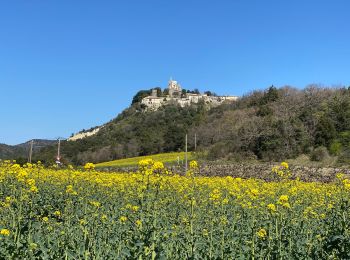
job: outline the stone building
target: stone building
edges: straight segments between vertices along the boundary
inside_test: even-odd
[[[156,110],[164,104],[175,103],[179,104],[182,107],[188,106],[192,103],[197,103],[203,100],[207,104],[211,106],[217,106],[224,102],[232,102],[237,100],[239,98],[236,96],[209,96],[205,94],[186,93],[186,97],[182,97],[182,88],[178,82],[174,80],[170,79],[168,83],[168,96],[158,97],[157,94],[157,89],[152,89],[151,95],[146,97],[142,99],[141,104],[145,105],[148,110]]]
[[[169,96],[172,98],[173,97],[181,97],[182,88],[180,84],[178,84],[178,82],[174,80],[170,79],[168,83]]]

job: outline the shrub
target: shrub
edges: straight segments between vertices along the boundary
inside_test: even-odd
[[[348,148],[344,149],[339,155],[338,159],[338,163],[345,164],[350,164],[350,149]]]
[[[320,146],[313,150],[313,151],[310,156],[311,161],[322,161],[329,157],[329,154],[327,148],[323,146]]]
[[[229,150],[229,146],[225,143],[221,143],[221,142],[213,145],[210,149],[207,156],[209,160],[214,160],[220,158],[224,158],[228,155],[230,151]]]
[[[333,155],[338,156],[341,152],[342,148],[342,144],[337,140],[336,140],[332,142],[329,149],[330,150],[330,154]]]

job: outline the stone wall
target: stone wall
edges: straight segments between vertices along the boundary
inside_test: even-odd
[[[199,175],[204,176],[219,176],[223,177],[228,176],[246,178],[259,178],[267,181],[271,181],[275,179],[275,175],[271,171],[272,167],[278,164],[267,163],[253,164],[246,164],[238,163],[236,164],[209,164],[201,165]],[[350,178],[350,168],[317,168],[301,166],[291,166],[290,170],[292,174],[291,178],[295,179],[299,177],[301,181],[308,181],[331,182],[335,180],[335,176],[339,173],[343,173]],[[180,174],[184,174],[184,166],[172,166],[170,168],[172,172]],[[124,168],[119,168],[118,171],[129,172],[133,172],[137,170],[137,167],[126,167]],[[113,168],[105,168],[100,170],[114,171],[117,169]]]
[[[210,164],[202,166],[200,170],[200,175],[211,176],[228,176],[246,178],[259,178],[268,181],[274,180],[274,175],[271,171],[272,167],[277,165],[276,164],[264,163],[262,164],[237,164],[215,165],[210,165]],[[295,179],[299,177],[301,181],[313,181],[332,182],[335,178],[336,174],[343,173],[350,176],[350,170],[343,168],[316,168],[301,166],[291,166],[290,171],[292,174],[291,178]]]

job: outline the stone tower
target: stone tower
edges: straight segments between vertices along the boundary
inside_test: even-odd
[[[174,94],[177,95],[181,95],[182,88],[181,87],[178,83],[177,81],[170,79],[168,83],[169,95],[171,97],[175,96],[174,95]]]
[[[157,97],[157,89],[152,89],[151,97],[152,96],[153,97]]]

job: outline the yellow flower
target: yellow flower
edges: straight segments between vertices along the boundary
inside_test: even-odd
[[[55,210],[54,215],[58,217],[61,216],[61,212],[60,211],[56,211]]]
[[[28,162],[25,166],[28,168],[32,168],[33,166],[33,164],[29,163]]]
[[[330,202],[327,206],[327,209],[330,210],[334,208],[334,205],[331,203]]]
[[[121,223],[124,223],[129,219],[125,216],[121,216],[119,220],[120,220]]]
[[[253,196],[257,196],[259,193],[258,189],[251,189],[250,191]]]
[[[344,187],[346,190],[350,190],[350,180],[348,179],[344,179],[342,182],[344,186]]]
[[[35,186],[31,186],[30,189],[31,192],[36,193],[38,192],[38,188]]]
[[[164,169],[164,164],[161,162],[154,162],[153,166],[153,170],[160,170]]]
[[[273,204],[268,204],[267,207],[271,212],[276,212],[276,206]]]
[[[193,169],[197,169],[198,167],[198,162],[194,160],[192,160],[189,165],[190,165],[190,168]]]
[[[263,228],[262,228],[257,232],[257,236],[262,239],[266,239],[265,238],[267,235],[267,231]]]
[[[66,193],[73,194],[74,192],[73,185],[70,185],[66,186]]]
[[[281,168],[282,167],[286,169],[289,169],[289,166],[287,162],[282,162],[281,164]]]
[[[140,168],[146,167],[153,164],[155,162],[151,159],[150,158],[146,159],[140,160],[138,164]]]
[[[90,204],[95,207],[97,207],[97,208],[101,206],[101,203],[97,201],[90,201]]]
[[[336,173],[336,178],[339,180],[343,180],[344,176],[344,174],[342,173],[338,173],[337,175]]]
[[[135,222],[138,227],[141,228],[142,226],[142,221],[140,220],[136,220],[136,222]]]
[[[19,169],[22,167],[18,164],[13,164],[11,168],[15,170]]]
[[[33,179],[28,179],[27,182],[28,185],[31,186],[35,186],[35,180]]]
[[[135,212],[139,210],[139,206],[133,206],[132,208],[132,212],[133,211]]]
[[[24,169],[22,169],[18,171],[17,178],[18,181],[23,182],[25,181],[25,178],[27,178],[28,174]]]
[[[272,172],[277,174],[279,170],[279,166],[275,166],[272,168]]]
[[[221,191],[218,189],[214,189],[210,194],[209,199],[212,201],[217,202],[221,197]]]
[[[94,170],[95,166],[93,163],[86,163],[84,167],[84,169],[89,170]]]
[[[276,173],[281,177],[284,177],[284,171],[280,170]]]
[[[43,217],[42,219],[44,222],[48,222],[49,221],[48,217]]]
[[[1,235],[5,236],[9,236],[10,234],[10,230],[6,229],[1,229],[0,232]]]
[[[281,195],[278,201],[279,204],[287,203],[289,199],[288,195]]]

